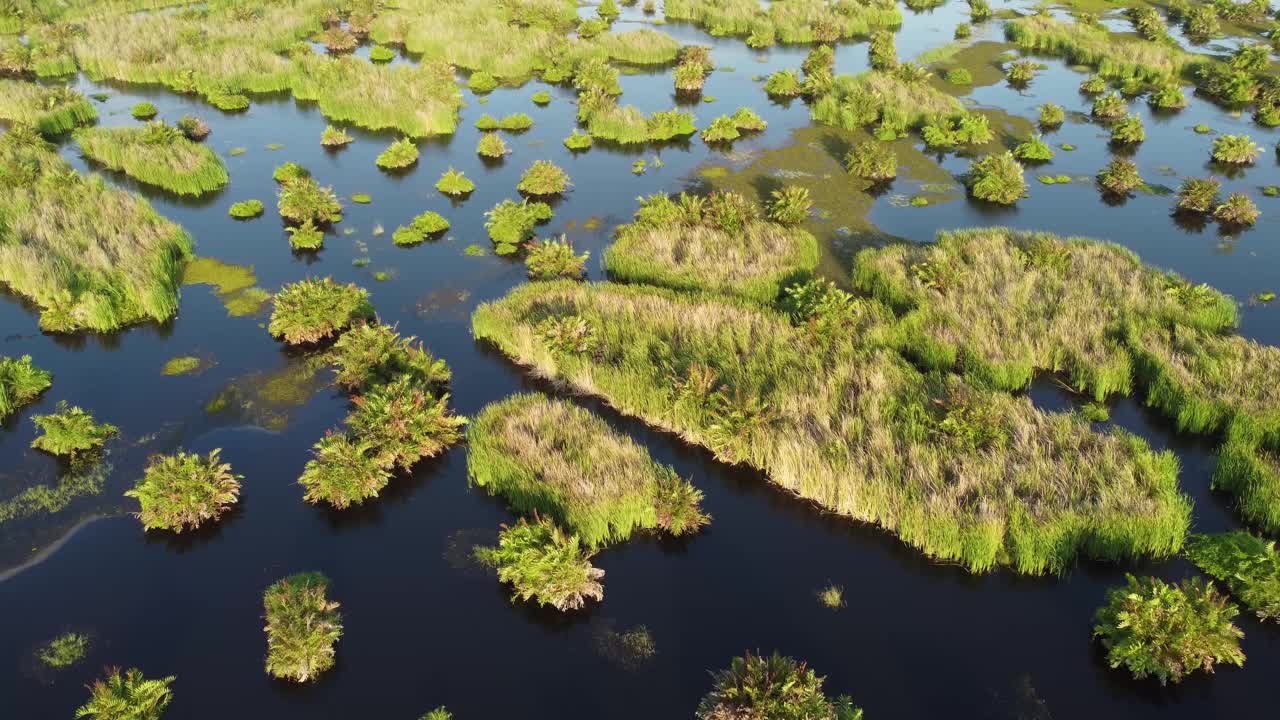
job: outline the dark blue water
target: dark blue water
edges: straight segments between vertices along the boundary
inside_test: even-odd
[[[204,406],[230,384],[251,388],[303,362],[267,336],[264,316],[230,318],[211,287],[186,287],[177,319],[104,337],[66,338],[40,334],[35,313],[12,297],[0,301],[0,353],[29,355],[56,375],[51,391],[0,430],[0,499],[58,476],[56,463],[27,449],[35,430],[28,417],[67,399],[122,427],[103,491],[56,513],[0,527],[0,555],[11,572],[0,584],[0,718],[69,718],[104,665],[138,666],[149,675],[177,675],[170,718],[414,718],[443,703],[459,718],[687,718],[710,683],[707,672],[746,650],[778,650],[810,661],[833,692],[850,693],[872,718],[1261,717],[1269,682],[1280,671],[1279,630],[1241,617],[1247,665],[1164,689],[1108,669],[1089,636],[1093,611],[1126,571],[1177,579],[1193,572],[1184,561],[1116,567],[1087,562],[1062,579],[979,576],[929,562],[885,533],[830,516],[771,487],[758,474],[716,464],[706,453],[586,402],[705,491],[710,529],[682,543],[640,539],[602,553],[607,599],[581,613],[564,615],[512,604],[495,578],[465,562],[466,547],[490,540],[511,513],[467,484],[465,446],[419,466],[367,507],[340,513],[304,504],[296,480],[316,440],[346,414],[345,397],[322,386],[268,422],[250,406],[210,416]],[[704,93],[718,100],[690,106],[700,124],[747,104],[769,121],[769,130],[722,152],[697,140],[657,149],[596,148],[573,156],[560,143],[573,126],[572,92],[552,86],[552,105],[539,109],[527,99],[543,85],[495,91],[482,106],[471,93],[456,136],[424,144],[417,168],[399,177],[379,172],[373,160],[395,136],[351,131],[358,141],[344,151],[326,153],[317,142],[326,122],[314,108],[286,99],[259,99],[245,115],[228,115],[166,92],[81,85],[113,94],[100,108],[103,126],[130,125],[129,106],[149,98],[169,121],[193,111],[212,125],[211,148],[248,150],[227,160],[232,185],[206,202],[185,202],[144,191],[159,210],[191,231],[199,254],[251,267],[268,290],[305,277],[328,275],[368,287],[382,319],[418,336],[454,369],[452,404],[465,415],[521,389],[550,392],[469,335],[473,307],[524,281],[524,266],[508,258],[462,254],[471,243],[490,249],[482,213],[514,192],[521,172],[535,159],[552,159],[575,181],[544,233],[565,233],[591,255],[591,280],[604,279],[598,262],[613,226],[629,219],[637,196],[682,189],[707,160],[738,167],[810,123],[804,103],[771,104],[751,77],[800,64],[805,48],[777,48],[761,53],[674,23],[661,28],[681,41],[714,45],[716,63],[735,69],[710,76]],[[1109,207],[1090,183],[1032,187],[1015,210],[992,213],[963,199],[926,208],[902,208],[880,199],[870,218],[887,233],[924,241],[941,228],[997,223],[1104,237],[1132,247],[1147,260],[1244,298],[1280,284],[1273,246],[1280,201],[1261,197],[1258,186],[1280,183],[1274,134],[1194,98],[1188,110],[1157,120],[1138,102],[1149,136],[1135,157],[1147,181],[1177,187],[1177,175],[1205,174],[1210,140],[1188,129],[1204,121],[1220,132],[1247,132],[1268,150],[1256,166],[1225,185],[1250,191],[1264,213],[1257,228],[1232,236],[1180,229],[1169,216],[1172,198],[1143,195]],[[118,494],[136,480],[148,453],[180,447],[201,452],[217,447],[245,480],[241,507],[215,527],[182,538],[144,534]],[[329,574],[347,626],[334,670],[302,689],[265,675],[260,593],[277,578],[302,569]],[[366,191],[373,204],[351,204],[319,253],[294,254],[274,211],[246,224],[226,216],[233,201],[275,198],[271,169],[288,159],[300,163],[344,198]],[[1112,407],[1114,422],[1179,453],[1198,531],[1238,527],[1228,503],[1208,491],[1213,443],[1179,436],[1129,399]],[[1045,99],[1088,111],[1074,89],[1082,76],[1050,60],[1049,67],[1021,94],[1002,85],[974,90],[975,102],[1029,118]],[[1091,177],[1108,159],[1104,131],[1075,118],[1049,139],[1078,146],[1041,171]],[[954,2],[929,14],[909,15],[897,44],[904,59],[947,42],[965,6]],[[514,152],[496,166],[476,157],[476,117],[529,112],[535,127],[507,139]],[[31,652],[66,629],[91,633],[94,646],[85,662],[56,676],[34,671]],[[638,669],[623,668],[598,652],[599,634],[643,625],[651,632],[658,654]],[[651,112],[675,105],[668,68],[623,75],[624,100]],[[407,249],[390,243],[393,230],[427,209],[442,213],[454,225],[442,240]],[[1276,308],[1255,307],[1243,310],[1245,335],[1280,343]],[[479,188],[460,204],[432,188],[449,165],[466,172]],[[195,376],[161,377],[162,363],[178,354],[211,358],[215,365]],[[828,583],[844,585],[848,607],[834,612],[821,607],[813,594]],[[1064,408],[1075,402],[1046,380],[1030,394],[1043,407]],[[839,71],[865,68],[865,44],[837,49]],[[635,177],[630,163],[657,157],[666,165]],[[958,175],[968,163],[951,155],[942,166]],[[82,170],[73,143],[62,150]]]

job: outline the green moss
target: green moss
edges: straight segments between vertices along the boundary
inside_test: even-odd
[[[485,226],[491,239],[495,243],[497,254],[509,254],[515,251],[517,246],[531,238],[536,225],[549,221],[553,215],[549,205],[539,202],[504,200],[487,212]]]
[[[158,720],[172,700],[172,691],[169,687],[175,679],[172,675],[161,679],[146,679],[137,668],[131,668],[123,672],[118,668],[108,668],[106,679],[99,679],[89,686],[90,700],[75,711],[78,717],[108,718],[113,717],[136,718],[140,720]]]

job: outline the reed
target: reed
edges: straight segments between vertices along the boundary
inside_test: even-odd
[[[78,92],[68,87],[47,87],[17,80],[0,77],[0,119],[13,123],[27,123],[47,137],[56,136],[97,121],[98,115],[92,103]]]
[[[402,65],[392,67],[368,63],[353,57],[330,58],[308,55],[294,60],[290,85],[297,99],[315,101],[322,114],[329,120],[372,130],[393,129],[412,139],[452,134],[455,130],[462,101],[461,90],[454,84],[452,68],[442,63],[425,63],[415,66]]]
[[[1008,39],[1025,51],[1066,58],[1069,62],[1095,68],[1101,77],[1120,80],[1138,78],[1152,83],[1163,82],[1186,75],[1195,68],[1208,63],[1196,55],[1182,50],[1175,44],[1160,43],[1137,39],[1128,40],[1112,35],[1104,28],[1078,23],[1065,23],[1044,15],[1032,15],[1009,21],[1005,27]]]
[[[180,195],[197,197],[218,191],[229,183],[230,178],[220,157],[211,149],[186,137],[179,128],[152,121],[142,128],[90,128],[77,131],[74,137],[82,153],[91,160],[109,169],[120,172],[140,182]]]
[[[648,29],[642,29],[619,33],[607,32],[595,39],[595,43],[613,60],[633,65],[663,65],[676,61],[681,46],[667,34]]]
[[[1197,535],[1190,537],[1185,555],[1201,570],[1226,586],[1238,600],[1263,620],[1280,622],[1280,557],[1274,540],[1267,540],[1244,531],[1235,531],[1213,535]]]

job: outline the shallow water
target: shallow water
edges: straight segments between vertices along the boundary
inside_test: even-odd
[[[601,553],[606,601],[569,617],[512,604],[495,578],[465,562],[465,547],[491,539],[512,514],[467,483],[465,446],[423,464],[368,507],[339,513],[305,505],[296,480],[314,442],[345,415],[345,400],[267,335],[264,315],[231,318],[212,287],[185,287],[178,317],[164,327],[142,326],[107,337],[62,338],[40,334],[35,313],[11,296],[0,301],[0,354],[28,354],[56,376],[51,390],[0,429],[0,499],[56,477],[56,463],[27,449],[35,430],[29,418],[66,399],[123,428],[101,495],[78,498],[60,513],[0,525],[0,574],[1,717],[69,718],[104,665],[138,666],[149,675],[177,675],[171,718],[415,717],[443,703],[459,718],[687,718],[710,683],[707,673],[745,650],[779,650],[811,662],[834,692],[851,694],[871,718],[1257,717],[1264,713],[1267,682],[1280,671],[1280,629],[1240,618],[1248,664],[1166,689],[1107,668],[1089,635],[1093,611],[1127,570],[1177,579],[1193,571],[1182,561],[1120,567],[1084,562],[1065,578],[1029,579],[998,573],[981,577],[930,562],[885,533],[830,516],[771,487],[756,473],[732,468],[594,402],[584,401],[704,490],[713,525],[682,543],[640,539]],[[591,257],[590,279],[604,280],[599,262],[613,226],[629,219],[638,196],[699,184],[698,168],[710,163],[739,169],[810,124],[804,103],[773,104],[750,78],[801,63],[805,48],[756,50],[674,23],[660,28],[683,42],[710,44],[718,66],[703,92],[717,101],[688,106],[702,125],[745,104],[760,113],[770,127],[726,151],[708,149],[699,139],[660,148],[564,150],[575,110],[570,90],[536,84],[493,92],[482,106],[470,92],[455,136],[423,144],[420,162],[403,176],[381,173],[373,160],[395,136],[351,130],[358,141],[334,154],[317,144],[326,122],[315,108],[286,99],[258,99],[245,115],[228,115],[168,92],[80,83],[83,91],[112,93],[99,107],[103,126],[134,124],[127,110],[142,98],[154,101],[167,121],[195,111],[213,127],[208,144],[226,156],[232,185],[209,200],[190,202],[143,190],[160,211],[192,232],[200,255],[253,268],[258,286],[271,290],[303,277],[328,275],[368,287],[381,318],[418,337],[453,369],[452,404],[464,415],[519,390],[551,391],[469,336],[470,311],[524,281],[524,266],[511,258],[463,255],[472,242],[489,251],[482,213],[514,193],[520,174],[536,158],[565,167],[575,183],[542,233],[565,233]],[[1246,299],[1280,286],[1274,246],[1280,200],[1260,196],[1260,186],[1280,184],[1276,134],[1194,97],[1187,111],[1162,119],[1135,101],[1149,137],[1133,156],[1148,182],[1176,187],[1181,175],[1206,173],[1211,138],[1190,132],[1196,123],[1251,135],[1266,151],[1257,164],[1224,185],[1249,191],[1264,213],[1258,227],[1235,235],[1181,229],[1169,217],[1172,198],[1142,193],[1117,206],[1106,205],[1090,180],[1045,187],[1029,168],[1030,194],[1011,211],[980,207],[963,198],[923,208],[902,207],[891,194],[919,192],[906,178],[874,203],[869,219],[887,234],[928,242],[938,229],[995,223],[1107,238],[1131,247],[1146,260]],[[216,447],[245,479],[241,506],[215,527],[181,538],[145,536],[118,494],[138,477],[147,454],[179,447],[202,453]],[[334,670],[304,689],[273,681],[262,671],[261,591],[277,578],[302,569],[329,574],[347,626]],[[320,253],[295,255],[273,210],[273,166],[288,160],[301,163],[343,198],[369,192],[372,205],[350,204]],[[1113,403],[1112,421],[1180,454],[1198,531],[1238,527],[1232,508],[1207,489],[1214,462],[1212,442],[1179,437],[1129,398]],[[1087,115],[1089,103],[1074,91],[1083,76],[1047,58],[1047,69],[1023,92],[998,83],[968,95],[979,106],[1033,119],[1037,105],[1050,99]],[[1041,172],[1091,178],[1109,159],[1104,129],[1075,114],[1049,141],[1074,143]],[[948,42],[965,5],[953,1],[933,12],[907,15],[897,46],[903,59]],[[31,652],[65,629],[89,632],[94,644],[86,661],[54,677],[33,671]],[[496,166],[478,159],[476,117],[530,113],[535,127],[507,138],[514,152]],[[651,632],[658,654],[638,668],[626,668],[598,651],[599,635],[643,625]],[[649,112],[674,106],[669,68],[622,76],[623,100]],[[428,209],[453,223],[443,240],[406,249],[391,244],[392,231]],[[1280,307],[1244,307],[1243,333],[1280,344]],[[468,173],[478,190],[458,204],[432,187],[449,165]],[[163,362],[183,354],[215,363],[195,376],[161,377]],[[263,218],[241,223],[226,216],[229,205],[251,197],[270,206]],[[1075,401],[1045,379],[1030,394],[1043,407],[1063,408]],[[867,66],[862,43],[837,49],[838,72],[858,72]],[[844,585],[848,607],[832,613],[813,594],[829,582]],[[940,166],[956,176],[968,160],[951,155]],[[541,88],[554,95],[547,108],[528,101]],[[998,23],[987,23],[976,36],[999,40]],[[80,170],[87,167],[69,143],[62,151]],[[210,413],[208,403],[230,396],[228,408]],[[651,164],[644,176],[630,173],[641,157]],[[644,20],[635,9],[624,9],[624,23]]]

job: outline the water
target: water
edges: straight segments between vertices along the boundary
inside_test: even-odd
[[[606,601],[569,616],[512,604],[495,578],[465,562],[465,547],[492,539],[511,513],[467,484],[465,446],[419,466],[369,506],[340,513],[304,504],[296,480],[314,442],[345,415],[345,398],[315,379],[275,405],[255,390],[303,362],[267,336],[264,315],[231,318],[211,287],[185,287],[179,317],[162,327],[144,326],[106,337],[57,338],[40,334],[34,312],[10,296],[0,302],[0,353],[31,355],[55,376],[54,387],[0,431],[0,498],[57,477],[56,463],[27,449],[35,430],[29,418],[67,399],[122,427],[102,494],[75,500],[61,514],[12,522],[0,529],[1,577],[0,716],[32,720],[70,717],[103,665],[138,666],[151,676],[177,675],[169,717],[414,718],[443,703],[460,718],[688,718],[710,682],[707,672],[746,650],[778,650],[810,661],[834,692],[851,694],[872,718],[1254,717],[1263,712],[1267,683],[1280,669],[1280,631],[1242,616],[1248,665],[1163,688],[1108,669],[1090,635],[1092,612],[1127,570],[1176,579],[1193,572],[1184,561],[1116,567],[1086,561],[1064,578],[979,577],[928,561],[884,532],[830,516],[768,485],[759,474],[718,464],[705,452],[581,399],[704,490],[714,521],[707,531],[680,543],[639,538],[598,556],[606,572]],[[745,104],[761,113],[770,128],[726,151],[708,149],[699,139],[662,148],[564,150],[574,111],[570,91],[549,86],[554,102],[541,109],[527,99],[543,85],[497,90],[483,106],[470,94],[456,136],[424,144],[418,167],[400,177],[379,172],[373,161],[395,135],[351,130],[357,142],[333,154],[317,144],[326,122],[314,108],[288,99],[258,100],[246,115],[227,115],[165,92],[79,83],[84,91],[113,93],[99,108],[104,126],[130,125],[129,106],[150,99],[168,121],[192,111],[209,120],[211,148],[248,150],[226,160],[233,182],[213,198],[191,203],[143,190],[159,210],[191,231],[201,255],[253,267],[259,286],[272,290],[303,277],[329,275],[369,287],[381,318],[420,338],[454,370],[452,403],[464,415],[519,390],[551,391],[469,336],[470,311],[524,281],[524,267],[512,258],[464,256],[469,243],[489,249],[482,213],[514,192],[521,172],[535,159],[552,159],[575,181],[544,233],[564,233],[591,255],[590,280],[604,280],[599,262],[613,226],[629,219],[638,196],[693,186],[706,162],[740,168],[810,123],[804,103],[772,104],[750,77],[800,65],[803,47],[758,52],[680,24],[661,27],[680,41],[709,44],[720,67],[704,90],[716,103],[688,105],[702,125]],[[1196,123],[1250,135],[1267,150],[1256,166],[1225,182],[1226,190],[1248,189],[1264,213],[1258,227],[1234,236],[1180,229],[1168,216],[1171,198],[1139,194],[1117,207],[1102,203],[1093,184],[1039,185],[1014,210],[992,211],[960,199],[920,209],[877,199],[869,218],[886,233],[926,241],[940,228],[997,223],[1104,237],[1130,246],[1146,260],[1245,298],[1280,285],[1273,243],[1280,201],[1262,197],[1258,187],[1280,183],[1276,135],[1194,97],[1188,110],[1166,119],[1135,102],[1149,135],[1134,157],[1147,181],[1176,187],[1182,175],[1205,173],[1211,139],[1189,132]],[[136,479],[148,453],[180,448],[202,452],[218,447],[245,481],[241,506],[213,528],[177,538],[143,532],[118,494]],[[303,689],[272,680],[263,671],[261,593],[273,580],[302,569],[327,573],[347,625],[335,669]],[[226,216],[233,201],[275,198],[271,169],[288,159],[300,163],[347,201],[345,216],[319,254],[294,255],[274,211],[246,224]],[[1112,421],[1179,453],[1185,490],[1195,498],[1197,531],[1239,527],[1227,502],[1207,490],[1214,463],[1212,442],[1182,437],[1128,398],[1112,405]],[[1048,67],[1023,93],[1001,84],[973,90],[976,104],[1029,118],[1046,99],[1088,113],[1075,88],[1082,76],[1048,59]],[[1048,140],[1076,144],[1042,171],[1092,177],[1109,159],[1103,129],[1075,116]],[[965,6],[955,3],[908,18],[897,44],[904,59],[948,42]],[[33,669],[33,648],[66,629],[91,633],[94,643],[86,662],[54,676]],[[534,128],[507,138],[514,152],[495,166],[476,157],[476,117],[530,113]],[[637,669],[627,669],[599,653],[599,635],[645,625],[658,654]],[[650,112],[675,105],[668,69],[623,75],[624,100]],[[427,209],[442,213],[454,225],[444,239],[405,250],[390,243],[393,230]],[[1276,308],[1244,307],[1243,332],[1266,343],[1280,342]],[[432,187],[449,165],[466,172],[478,190],[459,204]],[[216,362],[197,376],[161,377],[164,361],[191,354]],[[205,406],[234,382],[254,405],[210,415]],[[1075,401],[1045,379],[1030,394],[1044,408],[1065,408]],[[829,582],[844,585],[848,606],[834,613],[819,606],[814,593]],[[864,43],[837,49],[838,72],[865,69]],[[968,161],[948,155],[942,168],[961,174]],[[62,153],[82,170],[86,166],[69,143]],[[989,22],[977,35],[999,40],[998,25]],[[629,171],[640,157],[652,165],[642,177]],[[348,202],[357,191],[373,195],[370,206]],[[635,9],[624,9],[623,24],[642,19]],[[905,177],[893,192],[917,191]]]

